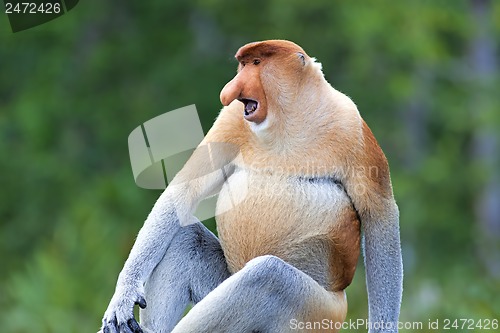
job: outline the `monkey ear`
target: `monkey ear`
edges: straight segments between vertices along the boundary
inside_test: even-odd
[[[299,52],[297,52],[297,54],[298,58],[302,61],[302,65],[305,66],[305,57],[303,53]]]

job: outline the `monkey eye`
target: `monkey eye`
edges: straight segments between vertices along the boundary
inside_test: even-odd
[[[262,62],[258,59],[254,59],[253,62],[254,65],[258,65]]]

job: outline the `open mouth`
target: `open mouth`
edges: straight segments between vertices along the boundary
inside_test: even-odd
[[[244,112],[245,118],[250,117],[251,117],[253,113],[257,110],[258,106],[258,102],[254,100],[250,99],[243,98],[238,100],[244,103]]]

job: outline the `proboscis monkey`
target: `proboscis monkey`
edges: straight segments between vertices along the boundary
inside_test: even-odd
[[[361,231],[364,252],[371,332],[396,332],[402,293],[402,263],[400,245],[398,208],[394,200],[387,161],[380,147],[352,101],[325,81],[320,65],[297,45],[289,41],[272,40],[244,45],[235,55],[239,63],[237,75],[222,90],[220,98],[224,107],[208,134],[186,164],[160,197],[146,221],[119,276],[115,292],[103,319],[102,332],[173,332],[177,333],[222,332],[337,332],[346,315],[347,303],[344,289],[352,282],[360,249]],[[216,213],[219,240],[193,216],[192,212],[201,200],[219,192]],[[141,326],[133,317],[134,304],[141,306]],[[189,302],[196,305],[181,319]]]

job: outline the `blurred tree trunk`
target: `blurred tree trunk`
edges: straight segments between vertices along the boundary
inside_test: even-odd
[[[473,158],[483,167],[487,170],[485,179],[476,201],[476,220],[478,224],[480,235],[478,246],[480,256],[490,274],[496,277],[500,277],[500,205],[499,144],[498,127],[493,120],[498,95],[494,90],[499,87],[494,83],[498,82],[497,72],[498,68],[496,59],[495,41],[492,29],[491,0],[471,0],[471,22],[474,29],[471,39],[469,54],[472,70],[470,78],[472,91],[471,110],[473,119],[477,120],[473,135],[472,150]]]
[[[414,92],[404,109],[403,116],[403,121],[407,135],[407,143],[405,151],[404,162],[407,169],[418,170],[426,154],[426,147],[428,147],[427,121],[429,105],[428,104],[433,86],[433,79],[432,74],[427,65],[420,65],[415,70],[412,77],[414,88]]]

